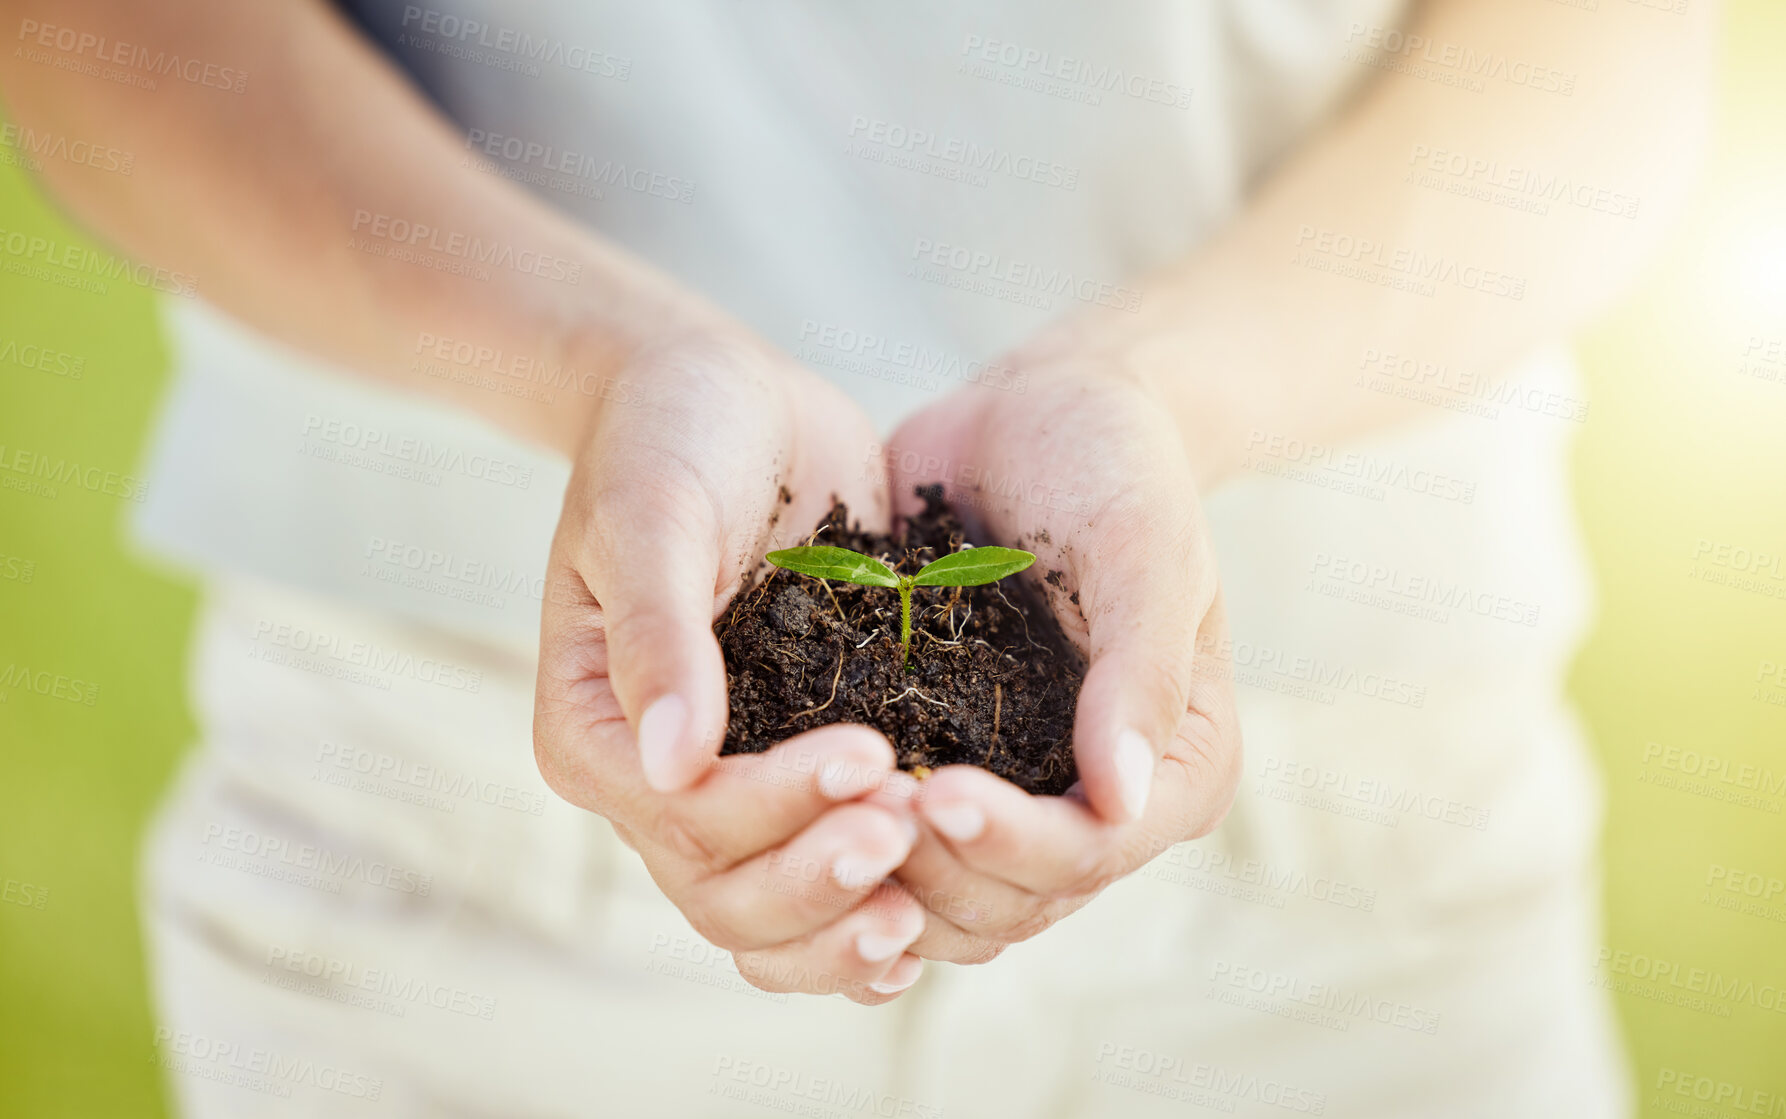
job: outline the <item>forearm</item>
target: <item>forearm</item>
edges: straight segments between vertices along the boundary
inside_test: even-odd
[[[270,334],[386,382],[452,400],[525,437],[571,452],[603,385],[644,335],[719,314],[647,267],[478,165],[452,127],[329,7],[315,0],[270,5],[201,0],[146,4],[125,0],[8,0],[4,28],[20,45],[64,55],[36,44],[47,26],[129,43],[245,72],[242,92],[164,77],[149,91],[0,51],[0,80],[11,116],[25,127],[134,153],[130,176],[63,161],[45,161],[43,177],[75,216],[132,257],[196,278],[197,294]],[[504,363],[541,362],[575,371],[582,387],[552,403],[480,388],[477,379],[427,375],[429,338],[502,355]]]
[[[1479,92],[1382,72],[1345,113],[1270,178],[1239,218],[1193,258],[1150,278],[1138,314],[1106,313],[1089,332],[1165,395],[1206,485],[1233,471],[1258,432],[1330,443],[1431,409],[1356,386],[1368,352],[1485,376],[1575,325],[1610,298],[1663,232],[1689,186],[1704,127],[1715,11],[1700,3],[1684,16],[1619,5],[1594,16],[1561,6],[1503,0],[1445,0],[1428,6],[1410,29],[1427,43],[1394,58],[1442,58],[1451,48],[1575,75],[1568,97],[1488,76]],[[1413,182],[1417,171],[1446,186],[1470,180],[1431,163],[1440,151],[1479,161],[1498,161],[1500,182],[1522,182],[1512,170],[1585,189],[1607,206],[1551,197],[1543,216]]]

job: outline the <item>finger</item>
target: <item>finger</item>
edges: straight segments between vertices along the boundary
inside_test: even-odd
[[[1208,833],[1225,812],[1238,779],[1238,763],[1191,748],[1186,737],[1196,723],[1188,717],[1163,761],[1143,820],[1112,825],[1075,797],[1035,797],[984,771],[962,765],[941,769],[925,782],[919,817],[928,825],[897,875],[926,907],[967,934],[1001,942],[1024,940],[1175,844]]]
[[[709,940],[733,951],[762,949],[810,934],[856,908],[905,859],[918,835],[914,820],[871,805],[852,803],[832,808],[788,843],[708,878],[690,877],[685,860],[664,860],[662,850],[653,846],[642,851],[648,868],[668,896],[676,898],[691,922]]]
[[[1012,897],[1063,896],[1090,891],[1125,868],[1124,851],[1142,831],[1141,823],[1112,824],[1076,797],[1034,796],[990,772],[962,764],[935,771],[925,783],[918,810],[933,842],[920,842],[906,871],[909,876],[925,875],[925,885],[957,892],[965,899],[963,920],[952,916],[964,928],[985,930],[987,920],[1009,921],[1019,909]]]
[[[900,874],[965,900],[948,917],[964,928],[990,936],[1023,912],[1022,897],[1069,898],[1095,893],[1172,845],[1190,837],[1187,821],[1203,818],[1214,805],[1214,782],[1200,778],[1170,755],[1161,768],[1145,818],[1115,825],[1075,797],[1033,796],[990,773],[970,766],[952,766],[936,771],[926,783],[919,816],[928,826]]]
[[[1144,816],[1157,763],[1172,742],[1192,697],[1198,630],[1213,601],[1217,584],[1215,563],[1188,480],[1154,479],[1155,484],[1111,504],[1100,512],[1089,548],[1075,564],[1083,615],[1087,619],[1090,662],[1077,703],[1074,732],[1075,757],[1087,800],[1108,821],[1129,821]]]
[[[1166,762],[1181,766],[1193,792],[1175,832],[1183,839],[1197,839],[1215,830],[1232,806],[1240,783],[1243,766],[1243,741],[1233,676],[1232,645],[1224,597],[1218,590],[1199,627],[1188,702],[1174,741],[1167,751]]]
[[[576,517],[567,509],[565,523],[587,526],[568,550],[594,601],[597,636],[604,643],[606,678],[638,738],[639,763],[653,788],[672,793],[694,781],[718,752],[725,722],[725,668],[713,630],[714,600],[722,563],[723,499],[698,464],[708,452],[700,443],[700,424],[681,429],[665,418],[632,418],[632,427],[596,431],[592,443],[602,444],[583,484],[572,484],[569,500],[589,503]]]
[[[1060,546],[1057,559],[1077,586],[1078,600],[1061,620],[1068,635],[1083,642],[1091,663],[1078,698],[1075,722],[1075,753],[1088,802],[1108,821],[1137,820],[1145,811],[1154,766],[1170,744],[1191,692],[1197,631],[1217,588],[1216,571],[1190,471],[1176,432],[1143,401],[1123,403],[1121,430],[1131,436],[1119,459],[1062,435],[1086,406],[1083,388],[1067,387],[1037,407],[1055,422],[1055,435],[1032,414],[984,409],[984,393],[962,395],[958,412],[944,409],[903,425],[886,455],[898,510],[912,508],[911,483],[963,472],[950,456],[987,442],[1008,450],[983,466],[1020,478],[1022,457],[1007,453],[1011,447],[1059,472],[1065,463],[1072,477],[1094,479],[1093,492],[1114,494],[1086,522],[1070,526],[1071,548]],[[1010,495],[976,493],[962,512],[988,523],[987,539],[1036,536],[1038,510]],[[1050,597],[1058,613],[1072,600],[1064,594]]]
[[[925,929],[926,917],[923,908],[906,892],[891,883],[882,885],[850,915],[800,939],[765,949],[734,953],[739,972],[754,985],[768,991],[826,994],[841,993],[853,1000],[873,1006],[889,1000],[915,982],[919,969],[904,963],[906,951]]]
[[[562,523],[578,534],[563,547],[595,600],[608,684],[637,736],[641,763],[651,786],[673,792],[693,782],[718,753],[727,712],[723,660],[711,628],[722,586],[735,588],[738,564],[726,562],[731,528],[764,525],[775,490],[774,477],[757,477],[755,467],[793,439],[778,380],[764,354],[742,340],[703,334],[667,338],[634,359],[632,372],[655,389],[650,401],[635,408],[600,410],[590,436],[588,457],[572,480]]]
[[[1083,901],[1055,902],[967,869],[935,834],[924,831],[907,860],[895,873],[895,881],[927,911],[924,931],[908,950],[922,958],[963,965],[981,965],[996,959],[1009,945],[1036,933]]]
[[[580,731],[554,730],[550,783],[568,802],[598,813],[623,826],[630,844],[640,834],[692,861],[700,872],[716,872],[786,841],[834,804],[863,798],[895,812],[909,814],[915,795],[915,779],[897,770],[893,748],[879,731],[861,724],[837,723],[799,734],[760,754],[732,755],[719,759],[703,778],[681,793],[661,794],[646,783],[630,733],[618,718]],[[575,738],[573,748],[558,748],[558,739]]]
[[[909,952],[925,959],[967,966],[987,964],[998,958],[1011,945],[1030,938],[1091,901],[1091,897],[1049,900],[1030,897],[1023,916],[1014,920],[1009,935],[986,935],[964,928],[935,910],[928,910],[924,931],[910,947]],[[898,874],[899,884],[924,904],[936,904],[946,891],[927,890],[906,879],[904,867]]]
[[[897,769],[893,747],[877,729],[857,724],[835,724],[798,735],[761,754],[732,755],[721,759],[687,791],[665,795],[643,787],[638,790],[648,820],[647,833],[714,872],[726,869],[789,840],[834,805],[866,797],[896,813],[909,815],[911,801],[900,791],[916,783]]]
[[[623,544],[611,542],[601,549],[604,558],[591,567],[590,587],[601,607],[614,694],[633,725],[640,766],[647,784],[661,792],[675,792],[696,781],[718,751],[725,720],[725,689],[722,657],[711,631],[713,583],[718,560],[712,510],[699,510],[696,500],[675,511],[635,498],[610,509],[604,519],[616,527],[615,536],[636,537]]]

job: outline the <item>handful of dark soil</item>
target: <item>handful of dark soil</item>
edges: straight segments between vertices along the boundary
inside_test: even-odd
[[[918,771],[953,764],[977,764],[1034,794],[1059,795],[1078,779],[1070,745],[1074,711],[1083,675],[1082,663],[1044,602],[1017,578],[973,587],[916,587],[913,592],[911,672],[900,663],[900,598],[890,589],[812,578],[774,567],[764,581],[737,596],[715,626],[728,674],[730,718],[722,754],[761,752],[802,731],[846,720],[874,726],[890,738],[902,769]],[[886,535],[871,535],[848,523],[848,508],[838,502],[810,541],[874,555],[905,575],[961,548],[962,524],[944,503],[941,485],[919,488],[927,508]]]

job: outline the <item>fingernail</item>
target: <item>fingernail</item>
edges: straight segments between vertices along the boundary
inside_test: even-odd
[[[834,759],[824,762],[818,777],[819,790],[827,799],[838,800],[848,799],[867,791],[868,786],[862,782],[862,766],[843,759]]]
[[[667,694],[658,698],[649,705],[640,718],[637,737],[641,764],[646,781],[654,789],[661,792],[673,792],[681,788],[681,778],[676,761],[677,744],[688,722],[688,707],[676,694]]]
[[[854,889],[876,883],[884,879],[905,861],[918,837],[918,830],[910,814],[882,813],[899,827],[901,841],[896,850],[872,853],[859,849],[845,851],[835,856],[831,866],[832,877],[844,887]],[[858,838],[857,842],[876,847],[882,846],[878,841]]]
[[[926,819],[940,832],[950,839],[963,842],[975,839],[984,831],[986,821],[982,809],[973,803],[961,801],[926,803],[923,808]]]
[[[903,832],[906,836],[908,853],[912,847],[916,846],[920,836],[920,830],[916,819],[910,815],[902,815],[898,817]]]
[[[880,994],[893,994],[904,990],[913,985],[922,974],[923,964],[919,957],[908,955],[899,961],[882,981],[869,984],[871,990]]]
[[[904,859],[905,851],[894,858],[866,856],[860,853],[845,853],[835,859],[831,868],[832,877],[845,888],[856,889],[884,880]]]
[[[1156,763],[1153,752],[1146,738],[1132,729],[1125,729],[1118,734],[1113,760],[1117,778],[1119,795],[1125,809],[1131,819],[1140,819],[1144,813],[1152,782]]]
[[[919,787],[917,780],[905,772],[893,771],[884,775],[879,791],[890,800],[911,801],[917,798]]]
[[[892,959],[915,941],[917,934],[908,935],[901,933],[890,935],[864,931],[856,936],[856,949],[863,960],[870,963],[880,963]]]
[[[819,791],[827,799],[840,801],[859,798],[866,794],[879,792],[887,781],[888,772],[875,765],[845,758],[827,760],[820,768],[817,779]]]

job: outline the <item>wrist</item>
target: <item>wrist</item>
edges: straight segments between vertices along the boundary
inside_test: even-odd
[[[706,307],[669,298],[653,299],[635,297],[596,308],[577,306],[543,317],[530,328],[533,345],[511,361],[510,379],[522,382],[518,387],[499,383],[501,391],[515,390],[529,397],[528,435],[573,459],[585,446],[591,429],[612,409],[646,407],[660,393],[664,355],[694,349],[741,349],[749,343],[749,333]]]
[[[1191,324],[1176,324],[1170,327],[1137,333],[1126,345],[1125,358],[1177,428],[1199,490],[1206,491],[1242,468],[1249,436],[1259,413],[1256,407],[1269,379],[1248,363],[1244,354],[1234,352],[1218,337],[1204,337]]]
[[[395,345],[412,388],[446,397],[517,435],[572,458],[580,454],[590,428],[604,411],[616,405],[637,405],[650,396],[648,363],[640,359],[666,339],[749,335],[740,325],[701,298],[645,264],[574,229],[555,227],[533,233],[532,242],[545,246],[540,256],[572,263],[575,278],[557,279],[505,271],[475,278],[405,267],[396,273],[397,281],[376,285],[371,292],[373,328]]]
[[[1030,374],[1032,382],[1052,377],[1092,377],[1118,381],[1143,394],[1171,419],[1200,491],[1216,483],[1240,468],[1249,429],[1250,401],[1258,392],[1260,381],[1241,372],[1234,355],[1222,353],[1219,339],[1200,337],[1196,327],[1184,319],[1145,310],[1138,314],[1100,311],[1056,323],[1012,355],[1012,363]]]

